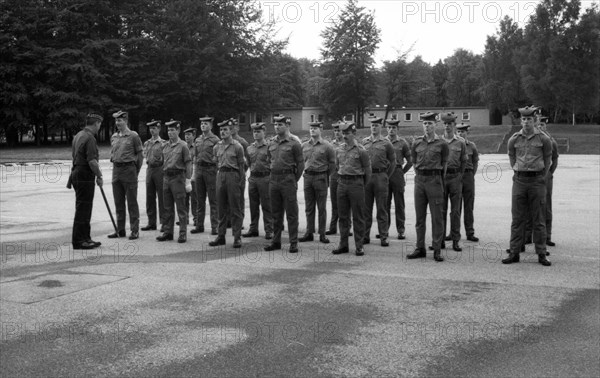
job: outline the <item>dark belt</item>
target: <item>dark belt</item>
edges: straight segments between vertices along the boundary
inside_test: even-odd
[[[174,176],[176,176],[180,174],[184,174],[185,172],[185,170],[179,169],[166,169],[165,171],[164,169],[164,174],[171,177]]]
[[[163,164],[161,163],[151,163],[153,164],[148,163],[148,167],[153,168],[162,167]]]
[[[119,162],[115,162],[113,163],[115,167],[123,167],[131,165],[135,165],[135,162],[125,162],[123,163]]]
[[[217,165],[214,163],[204,162],[200,162],[198,165],[202,167],[212,167]]]
[[[269,170],[264,172],[251,172],[251,177],[257,177],[257,178],[269,176],[270,174]]]
[[[364,176],[362,175],[339,175],[339,178],[343,180],[363,180],[364,178]]]
[[[222,172],[239,172],[239,169],[232,168],[228,167],[223,167],[219,168],[219,171]]]
[[[446,173],[447,174],[453,174],[460,173],[460,169],[456,168],[447,168]]]
[[[435,169],[419,169],[417,170],[416,171],[417,175],[426,176],[432,176],[439,175],[441,174],[441,170]]]
[[[543,175],[544,171],[515,171],[515,173],[517,176],[526,177],[534,177],[538,176]]]
[[[380,173],[387,172],[387,168],[382,168],[378,169],[372,169],[372,173]]]
[[[304,171],[305,174],[313,176],[319,175],[328,174],[328,171]]]
[[[465,173],[471,172],[475,171],[472,169],[465,169]]]
[[[294,170],[290,169],[284,169],[282,170],[272,170],[271,173],[273,175],[281,175],[290,174],[294,174]]]

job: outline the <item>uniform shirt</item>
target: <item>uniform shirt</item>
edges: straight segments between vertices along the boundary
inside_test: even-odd
[[[465,138],[466,148],[466,154],[467,156],[466,165],[465,169],[469,169],[474,170],[477,165],[478,165],[479,157],[477,148],[474,142],[466,140]]]
[[[271,170],[303,170],[304,166],[302,148],[299,142],[291,136],[283,138],[277,136],[269,143],[268,150],[268,156],[270,161],[270,165]]]
[[[87,127],[77,133],[73,140],[73,149],[72,153],[73,159],[73,165],[87,166],[91,160],[98,160],[99,156],[97,145],[97,142],[93,133],[90,129]]]
[[[176,169],[181,170],[186,170],[186,166],[188,162],[191,162],[191,158],[188,146],[186,142],[180,139],[175,142],[167,141],[163,149],[163,158],[164,162],[163,167],[163,171]]]
[[[219,169],[222,168],[229,168],[237,170],[244,167],[244,153],[242,145],[238,142],[236,140],[232,139],[232,140],[229,144],[222,140],[215,145],[214,152],[214,161],[217,165]]]
[[[143,151],[141,140],[137,132],[128,129],[125,133],[117,132],[112,135],[111,140],[111,162],[119,163],[138,162],[138,154]]]
[[[246,139],[237,134],[231,137],[233,138],[231,139],[235,140],[240,143],[243,148],[244,155],[245,159],[245,162],[244,169],[247,169],[249,162],[249,156],[247,150],[249,146],[249,144],[246,140]]]
[[[449,150],[448,145],[445,141],[436,134],[433,140],[429,141],[425,135],[415,138],[411,148],[411,158],[415,169],[432,170],[442,170],[448,159]]]
[[[449,151],[448,158],[448,162],[447,169],[464,169],[465,164],[467,159],[466,150],[466,146],[463,138],[456,135],[454,135],[452,139],[448,141],[444,139],[448,145]]]
[[[349,145],[344,143],[336,150],[336,164],[338,175],[364,175],[371,165],[369,155],[365,148],[355,140],[354,143]]]
[[[372,169],[387,169],[390,165],[396,159],[394,149],[389,140],[380,135],[375,138],[372,135],[363,139],[362,143],[368,153],[372,165]]]
[[[550,170],[551,173],[554,173],[557,167],[558,163],[558,159],[559,155],[558,150],[558,145],[555,139],[547,132],[546,132],[539,130],[543,133],[550,138],[552,145],[552,156],[551,158],[552,162]]]
[[[534,132],[527,137],[522,130],[514,134],[508,141],[508,153],[511,166],[514,171],[543,171],[546,166],[550,166],[552,154],[552,144],[550,138],[535,128]]]
[[[409,170],[412,165],[410,154],[410,148],[408,144],[405,139],[397,136],[392,140],[389,136],[385,139],[389,140],[393,147],[395,152],[396,162],[395,161],[396,166],[400,167],[404,165],[404,160],[406,160],[408,168],[405,168],[405,170]]]
[[[305,165],[305,171],[321,172],[325,172],[329,173],[329,171],[333,170],[335,166],[335,153],[333,148],[330,143],[320,138],[316,142],[311,138],[310,140],[302,144],[302,149]]]
[[[247,151],[249,156],[250,162],[250,166],[251,172],[268,172],[270,169],[269,165],[268,152],[268,143],[265,139],[260,143],[256,141],[249,145]]]
[[[159,137],[155,139],[150,139],[145,142],[143,146],[143,153],[149,165],[158,166],[163,164],[163,155],[162,150],[166,142],[166,141]]]
[[[214,163],[213,159],[214,151],[213,153],[214,146],[221,140],[211,132],[206,135],[202,134],[194,140],[193,154],[194,164],[207,163],[211,164]]]

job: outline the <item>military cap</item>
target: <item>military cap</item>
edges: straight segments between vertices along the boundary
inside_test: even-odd
[[[344,122],[339,125],[341,131],[356,131],[355,123],[353,122]]]
[[[273,116],[273,121],[274,123],[279,122],[290,123],[290,121],[286,116],[282,114],[278,114]]]
[[[197,134],[196,133],[196,129],[194,128],[189,128],[184,130],[184,134],[187,133]]]
[[[103,121],[103,117],[100,115],[96,113],[88,113],[86,116],[87,119],[93,119],[97,120],[101,122]]]
[[[439,114],[432,112],[427,112],[421,116],[421,120],[424,121],[436,121],[436,116]]]
[[[530,117],[532,117],[536,112],[539,108],[532,105],[533,106],[528,106],[521,108],[518,109],[519,112],[521,117],[525,116]]]
[[[165,123],[166,126],[172,128],[177,128],[179,127],[181,122],[176,120],[171,119],[171,120]]]
[[[160,120],[156,120],[152,119],[150,122],[146,123],[147,126],[152,127],[160,127],[161,123],[161,121]]]
[[[465,123],[461,123],[456,126],[457,131],[458,130],[461,130],[468,131],[468,130],[470,126],[469,124]]]
[[[383,122],[383,118],[379,117],[371,117],[368,119],[371,123],[372,124],[381,124]]]
[[[442,113],[440,117],[443,122],[455,122],[457,118],[457,115],[453,112],[445,112],[447,113]]]
[[[309,127],[318,127],[322,128],[323,126],[323,122],[310,122],[309,125]]]
[[[539,119],[540,122],[546,122],[544,123],[548,122],[549,118],[548,116],[540,116]]]
[[[398,126],[399,122],[399,120],[397,119],[387,119],[386,122],[387,125],[394,126]]]
[[[115,119],[119,118],[123,118],[128,119],[128,113],[124,111],[120,110],[119,111],[112,114],[112,115]]]
[[[205,117],[201,117],[198,119],[202,122],[211,122],[215,119],[214,118],[207,115],[203,116]]]
[[[266,128],[266,124],[263,122],[256,122],[251,124],[251,129],[254,130],[265,130]]]
[[[218,124],[219,127],[230,126],[234,126],[235,124],[235,123],[233,119],[227,119],[219,123]]]

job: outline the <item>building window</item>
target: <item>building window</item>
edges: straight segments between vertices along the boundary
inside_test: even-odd
[[[469,121],[470,119],[470,112],[463,112],[462,115],[462,121]]]
[[[315,114],[311,114],[310,117],[310,121],[311,123],[315,122]]]
[[[409,122],[413,121],[412,120],[412,113],[405,113],[404,116],[404,121]]]
[[[319,114],[318,117],[318,122],[323,122],[324,120],[324,116],[323,114]]]
[[[343,121],[348,122],[354,122],[354,115],[352,114],[348,114],[350,115],[346,115],[343,117]]]

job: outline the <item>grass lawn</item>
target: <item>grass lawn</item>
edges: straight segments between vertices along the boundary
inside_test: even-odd
[[[600,154],[600,125],[578,125],[574,126],[561,124],[552,124],[548,126],[548,131],[556,138],[568,138],[570,145],[569,154]],[[56,160],[72,160],[71,146],[67,145],[60,145],[36,147],[29,145],[14,148],[0,147],[0,163],[11,163],[40,162]],[[501,126],[473,127],[469,137],[476,144],[480,153],[496,153],[498,145],[502,140],[504,135],[510,130],[510,126]],[[414,137],[424,134],[421,126],[400,128],[399,134],[410,142]],[[110,159],[110,145],[99,145],[100,159]],[[357,131],[357,137],[362,139],[370,134],[369,127]],[[250,142],[253,140],[251,132],[241,130],[240,135]],[[296,133],[301,139],[309,139],[309,134],[306,129]],[[334,134],[331,130],[324,130],[323,135],[330,140]],[[440,136],[443,132],[443,127],[439,125],[436,131]],[[271,127],[269,131],[271,136],[274,135]]]

